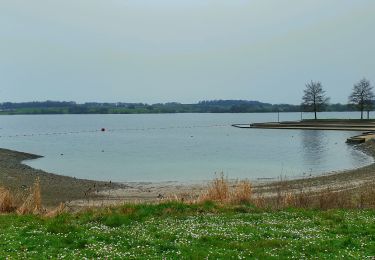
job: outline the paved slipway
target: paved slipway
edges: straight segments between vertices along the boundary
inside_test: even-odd
[[[197,198],[200,194],[206,190],[208,182],[194,184],[173,182],[151,183],[140,182],[124,183],[112,183],[79,179],[70,177],[53,174],[38,170],[22,164],[23,160],[35,159],[41,157],[36,155],[8,150],[4,149],[0,149],[0,185],[8,188],[20,194],[27,194],[35,179],[39,178],[41,183],[43,204],[47,207],[51,207],[55,206],[61,202],[66,202],[68,206],[77,207],[109,205],[120,204],[126,202],[156,202],[164,199],[177,197],[189,200]],[[329,173],[323,175],[283,181],[282,185],[291,192],[303,190],[307,192],[317,192],[328,187],[333,190],[354,190],[366,184],[375,182],[375,164],[374,164],[357,169],[339,172]],[[259,195],[266,196],[274,196],[277,192],[280,182],[277,180],[269,181],[255,181],[253,184],[253,189],[255,196]],[[355,146],[356,148],[374,157],[375,157],[375,141],[369,141],[369,142]],[[235,181],[230,181],[231,185],[235,185]]]

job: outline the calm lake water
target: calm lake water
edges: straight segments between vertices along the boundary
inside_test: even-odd
[[[294,177],[355,168],[372,163],[373,159],[358,151],[345,143],[347,138],[359,132],[243,129],[231,127],[232,123],[245,123],[277,121],[277,114],[271,113],[261,114],[173,114],[151,115],[44,115],[22,116],[0,116],[0,147],[27,152],[46,156],[40,159],[25,162],[30,166],[50,172],[81,178],[118,181],[196,181],[212,179],[216,173],[222,172],[230,178],[272,178],[282,176]],[[359,113],[320,113],[321,118],[358,118]],[[280,120],[300,120],[300,113],[281,113]],[[311,114],[303,114],[304,118],[311,117]],[[101,132],[100,128],[107,128],[106,132]]]

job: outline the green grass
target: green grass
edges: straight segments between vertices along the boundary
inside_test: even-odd
[[[155,259],[168,258],[166,259],[239,258],[314,258],[325,259],[344,258],[363,259],[367,257],[375,256],[375,210],[335,210],[327,211],[292,209],[277,211],[259,210],[250,205],[220,207],[212,203],[197,205],[186,205],[178,203],[167,203],[159,205],[128,205],[111,209],[105,209],[76,214],[67,214],[51,219],[29,216],[4,215],[0,217],[0,258],[26,258],[30,259],[57,258],[79,259],[86,258],[100,258],[121,259],[126,258]]]

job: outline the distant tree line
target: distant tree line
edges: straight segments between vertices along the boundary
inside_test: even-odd
[[[166,113],[252,113],[256,112],[260,113],[265,112],[298,112],[302,111],[314,113],[317,120],[317,113],[321,111],[333,111],[337,112],[344,111],[352,111],[359,110],[361,113],[361,119],[363,119],[363,113],[372,109],[374,102],[374,97],[373,88],[367,79],[363,79],[354,85],[353,89],[348,99],[348,104],[329,104],[329,100],[323,87],[321,82],[312,81],[306,84],[301,105],[263,103],[259,101],[239,100],[207,100],[201,101],[195,104],[183,104],[175,102],[151,104],[137,103],[126,103],[122,102],[114,103],[109,103],[89,102],[81,104],[71,101],[61,101],[27,102],[16,103],[8,102],[0,103],[0,114],[133,114]]]
[[[260,113],[267,112],[301,112],[301,106],[288,104],[273,104],[256,101],[240,100],[207,100],[192,104],[183,104],[174,102],[166,103],[149,104],[139,103],[101,103],[93,102],[81,104],[74,102],[62,102],[56,101],[34,102],[13,103],[11,102],[0,103],[0,113],[3,114],[138,114],[161,113],[252,113],[256,112]],[[323,111],[353,111],[355,107],[344,104],[326,104]],[[311,110],[307,107],[302,107],[306,112]],[[318,111],[322,109],[320,105]]]
[[[302,101],[301,106],[304,111],[313,112],[315,120],[317,119],[317,113],[321,111],[341,111],[337,109],[339,109],[341,105],[339,104],[333,105],[333,106],[329,104],[329,97],[326,96],[326,93],[322,86],[321,82],[316,81],[312,81],[306,84]],[[361,113],[361,119],[364,119],[363,115],[364,111],[368,111],[367,118],[369,118],[369,113],[372,109],[374,104],[374,98],[375,96],[370,81],[364,78],[354,85],[351,93],[348,98],[347,110],[359,110]]]

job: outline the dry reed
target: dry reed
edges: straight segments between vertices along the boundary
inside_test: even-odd
[[[41,196],[41,191],[40,182],[39,178],[37,178],[31,190],[31,191],[30,195],[26,198],[22,205],[17,209],[17,213],[21,215],[30,214],[36,214],[38,215],[43,213],[44,211],[42,207]]]
[[[49,211],[45,214],[45,218],[46,217],[50,218],[55,217],[65,212],[66,212],[66,205],[64,203],[60,203],[60,205],[56,208],[50,211]]]
[[[224,203],[229,201],[230,194],[229,189],[229,182],[224,176],[222,172],[219,177],[214,179],[208,187],[207,191],[200,195],[198,199],[198,202],[212,201],[220,202]]]
[[[1,213],[5,213],[13,211],[15,207],[14,204],[14,199],[12,195],[9,190],[4,188],[0,187],[0,211]]]
[[[368,183],[364,185],[345,190],[334,189],[329,187],[322,190],[308,190],[302,187],[298,190],[292,189],[286,181],[281,181],[275,184],[273,192],[266,194],[261,192],[255,193],[250,181],[246,180],[243,181],[231,182],[222,174],[216,178],[207,186],[207,190],[197,197],[193,194],[184,193],[179,196],[168,196],[160,200],[160,202],[171,201],[177,201],[185,203],[200,203],[208,201],[212,201],[224,204],[233,204],[250,203],[258,208],[269,209],[281,209],[290,207],[299,208],[311,208],[324,210],[338,208],[375,208],[375,182]],[[53,217],[67,211],[66,205],[62,203],[56,208],[47,212],[42,206],[41,187],[39,179],[37,179],[30,190],[30,194],[25,198],[20,192],[13,194],[7,189],[0,187],[0,213],[16,212],[19,214],[32,214],[43,215],[47,217]],[[17,204],[22,206],[17,208]]]
[[[236,203],[247,203],[251,202],[252,198],[252,186],[250,182],[251,181],[245,180],[244,181],[240,181],[235,187],[235,189],[231,195],[231,202]]]
[[[258,208],[277,209],[281,209],[290,207],[299,208],[311,208],[324,210],[342,208],[375,208],[375,182],[370,183],[348,190],[341,190],[336,188],[328,187],[321,190],[318,189],[312,190],[302,187],[297,190],[289,186],[289,182],[282,179],[276,183],[274,191],[266,196],[262,193],[255,194],[252,186],[249,181],[242,181],[231,184],[228,179],[221,174],[219,177],[214,179],[208,186],[206,191],[201,194],[195,203],[199,203],[207,201],[212,201],[226,204],[251,203]]]
[[[229,180],[223,177],[225,176],[221,172],[220,177],[214,179],[208,186],[206,191],[201,194],[198,198],[197,202],[213,201],[223,203],[234,203],[232,204],[251,202],[252,198],[252,186],[249,180],[245,180],[235,183],[231,185]]]

